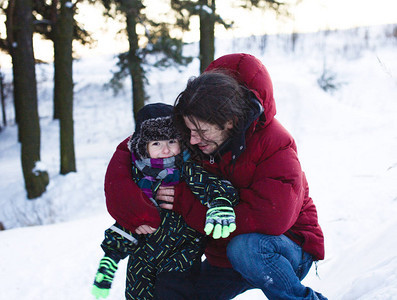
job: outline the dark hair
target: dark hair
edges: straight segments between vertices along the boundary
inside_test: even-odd
[[[193,118],[213,125],[217,125],[220,129],[224,129],[224,125],[229,121],[233,121],[233,128],[230,130],[229,135],[237,134],[241,127],[239,125],[244,123],[250,109],[249,99],[248,95],[249,91],[246,87],[238,82],[232,74],[223,69],[216,69],[204,73],[197,77],[194,77],[189,80],[184,91],[180,93],[176,99],[174,106],[174,124],[181,133],[184,140],[189,146],[190,131],[185,124],[184,117]],[[201,156],[199,150],[194,147],[190,147],[194,153]],[[200,131],[198,131],[202,139]],[[191,120],[194,125],[194,120]]]

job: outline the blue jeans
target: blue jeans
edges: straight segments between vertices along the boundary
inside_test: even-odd
[[[306,276],[313,262],[312,256],[302,250],[302,248],[284,235],[278,236],[273,236],[256,233],[250,233],[237,236],[231,240],[227,248],[227,254],[233,268],[221,268],[209,265],[207,261],[203,262],[200,276],[196,288],[200,299],[231,299],[247,290],[256,288],[261,289],[268,299],[326,299],[325,297],[309,288],[302,285],[300,281]]]

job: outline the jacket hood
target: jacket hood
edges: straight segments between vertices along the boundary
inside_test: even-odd
[[[225,69],[231,72],[239,82],[243,84],[254,93],[256,97],[264,108],[265,126],[273,119],[276,113],[276,107],[273,95],[273,85],[269,74],[267,70],[260,60],[250,54],[240,53],[225,55],[215,60],[207,67],[205,71],[208,71],[216,69]]]

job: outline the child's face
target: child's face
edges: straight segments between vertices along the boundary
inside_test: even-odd
[[[170,139],[172,140],[154,141],[150,141],[147,146],[148,153],[151,159],[152,158],[167,158],[175,156],[181,152],[179,141],[175,139]]]

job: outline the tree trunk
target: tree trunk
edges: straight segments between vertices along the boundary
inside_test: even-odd
[[[52,26],[51,35],[51,40],[53,41],[54,45],[54,78],[53,99],[53,119],[55,120],[59,120],[60,118],[60,100],[59,100],[61,96],[59,94],[60,89],[58,86],[58,79],[56,70],[55,59],[56,54],[55,53],[55,45],[56,41],[55,40],[57,33],[57,28],[56,24],[58,16],[58,9],[57,7],[59,0],[52,0],[51,7],[51,22]]]
[[[57,70],[56,72],[55,57],[56,57],[55,50],[56,45],[55,44],[56,43],[54,39],[54,80],[53,97],[53,119],[55,120],[59,120],[60,118],[60,110],[61,112],[60,105],[60,100],[61,96],[59,94],[60,89],[58,86],[58,80],[56,76]]]
[[[123,6],[122,8],[126,15],[127,23],[127,30],[129,42],[128,65],[129,70],[132,82],[132,89],[133,93],[132,97],[133,103],[133,116],[135,121],[138,112],[144,105],[145,98],[144,83],[144,72],[142,66],[142,60],[139,56],[138,36],[136,31],[136,27],[140,9],[143,7],[141,1],[136,0],[134,1],[123,1]]]
[[[209,7],[212,11],[210,14],[206,9],[201,9],[200,16],[200,40],[199,44],[200,50],[200,73],[204,72],[208,65],[214,60],[215,46],[215,0],[200,0],[201,7],[205,6]]]
[[[65,174],[76,171],[74,144],[74,132],[73,109],[73,74],[72,67],[73,63],[72,52],[73,30],[73,7],[68,6],[69,1],[65,0],[61,0],[61,7],[60,14],[55,25],[54,46],[54,78],[55,82],[57,99],[59,106],[60,134],[60,173]]]
[[[7,38],[7,42],[9,47],[9,52],[12,57],[13,53],[13,49],[16,45],[16,43],[14,39],[14,26],[15,10],[16,0],[11,0],[8,2],[8,6],[6,11],[7,15],[7,19],[5,23],[6,25]],[[19,108],[17,98],[15,94],[16,92],[14,87],[13,92],[14,96],[14,100],[15,120],[16,124],[19,124],[19,114],[20,116]],[[18,129],[18,141],[20,142],[21,140],[19,131],[19,127]],[[13,76],[15,79],[15,71],[13,68]]]
[[[2,110],[3,126],[7,126],[6,111],[5,102],[4,85],[4,76],[2,72],[0,70],[0,94]]]
[[[18,122],[19,134],[21,145],[21,157],[22,167],[27,195],[29,199],[37,198],[44,193],[49,182],[48,172],[40,169],[40,128],[37,103],[37,93],[35,68],[32,39],[32,5],[31,0],[15,0],[15,7],[11,32],[14,42],[11,46],[11,51],[13,67],[14,83],[14,100],[18,105]]]

